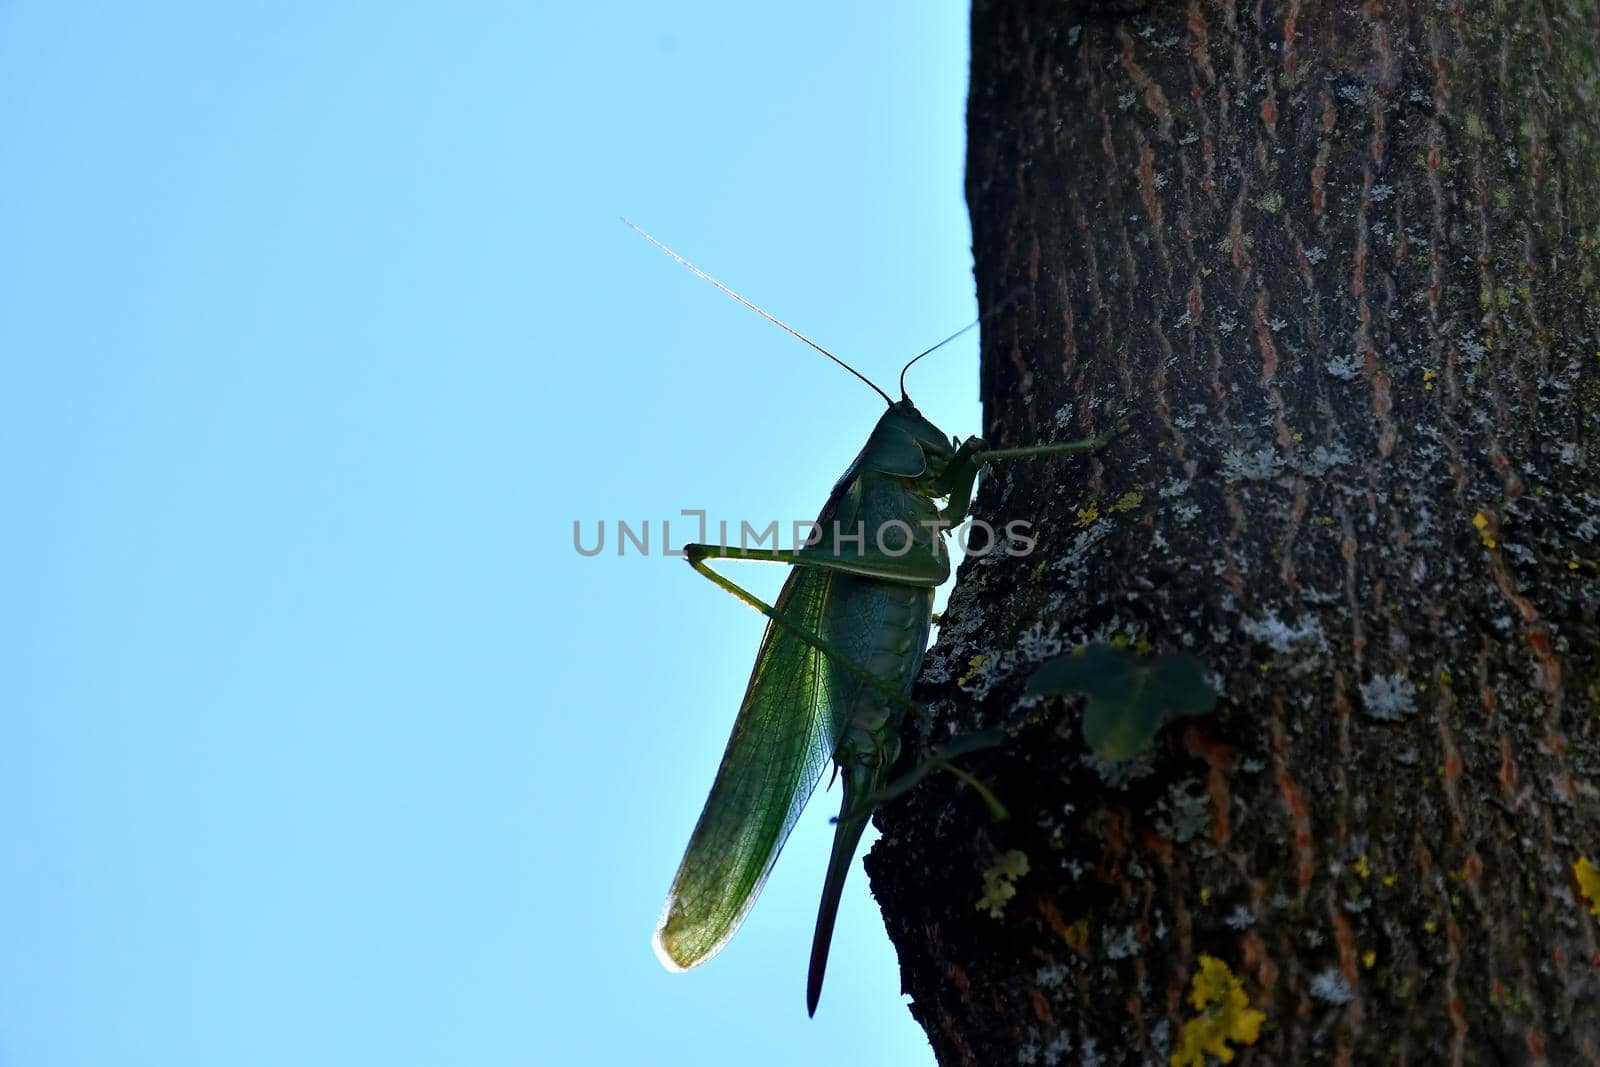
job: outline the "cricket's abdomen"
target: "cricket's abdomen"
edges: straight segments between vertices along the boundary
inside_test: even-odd
[[[837,667],[829,673],[829,703],[841,732],[833,755],[843,782],[840,817],[823,887],[806,986],[808,1012],[816,1012],[843,885],[867,820],[865,814],[851,814],[883,787],[898,756],[904,709],[849,671]],[[908,695],[924,655],[931,626],[933,588],[836,573],[824,621],[824,636],[844,655],[882,681],[892,691]]]
[[[894,690],[908,695],[921,664],[930,635],[933,588],[836,574],[826,614],[824,635],[839,651]],[[897,757],[903,709],[847,670],[835,667],[829,677],[835,699],[830,700],[842,731],[834,757],[844,774],[856,769],[871,769],[873,778],[886,772]]]

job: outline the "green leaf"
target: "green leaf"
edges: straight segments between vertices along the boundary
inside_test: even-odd
[[[1180,652],[1149,658],[1106,643],[1096,643],[1074,653],[1059,656],[1042,664],[1028,682],[1027,691],[1036,696],[1084,695],[1087,701],[1083,719],[1084,739],[1099,756],[1112,761],[1129,761],[1144,752],[1161,726],[1169,720],[1206,713],[1214,707],[1216,695],[1204,679],[1204,665],[1194,657]]]

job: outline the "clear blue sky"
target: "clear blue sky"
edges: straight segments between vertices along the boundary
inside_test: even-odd
[[[926,1042],[902,1006],[897,965],[858,862],[850,882],[819,1017],[803,1011],[804,968],[837,792],[815,799],[746,927],[721,956],[686,976],[662,971],[648,938],[726,739],[762,622],[675,559],[576,555],[571,522],[659,519],[696,506],[727,519],[811,518],[882,408],[866,388],[669,262],[616,221],[623,213],[891,387],[900,362],[974,314],[962,177],[967,15],[964,5],[878,4],[87,4],[17,0],[0,6],[0,475],[7,516],[0,533],[0,1065],[266,1064],[930,1064]],[[954,433],[977,431],[976,344],[970,337],[917,368],[910,385],[926,413]],[[782,575],[749,565],[741,575],[769,594]]]

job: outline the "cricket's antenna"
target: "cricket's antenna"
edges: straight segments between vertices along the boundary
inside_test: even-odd
[[[919,360],[970,331],[981,322],[981,316],[960,329],[914,357],[903,366],[899,379],[899,386],[903,399],[907,398],[904,382],[907,371]]]
[[[990,317],[1012,304],[1025,290],[1019,286],[1003,300],[983,313],[965,326],[909,360],[902,369],[899,379],[899,386],[903,400],[907,398],[905,387],[905,377],[908,370],[921,359],[962,336]]]
[[[882,396],[891,408],[895,402],[877,385],[843,360],[711,276],[625,217],[621,220],[630,228],[670,257],[702,279],[710,283],[748,308],[803,342],[842,367]]]

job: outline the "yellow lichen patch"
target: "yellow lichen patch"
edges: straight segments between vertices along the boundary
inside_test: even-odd
[[[1474,515],[1472,523],[1479,533],[1480,538],[1484,546],[1492,549],[1497,547],[1497,540],[1488,530],[1491,521],[1481,510]]]
[[[1030,868],[1026,855],[1018,850],[1010,850],[1001,857],[997,867],[1006,877],[1014,880],[1027,874]]]
[[[1142,502],[1142,493],[1131,491],[1124,494],[1110,507],[1110,511],[1116,513],[1123,513],[1133,510]]]
[[[1391,888],[1398,883],[1398,874],[1385,875],[1381,880],[1383,886],[1387,888]]]
[[[1585,857],[1580,857],[1573,865],[1573,870],[1583,897],[1590,905],[1590,914],[1600,916],[1600,870]]]
[[[992,919],[1002,919],[1006,905],[1016,894],[1015,881],[1029,872],[1029,865],[1025,854],[1017,850],[1011,850],[1000,856],[994,865],[983,872],[984,892],[977,904],[977,910],[986,911]]]
[[[1425,371],[1423,378],[1425,391],[1432,391],[1435,381],[1438,376],[1438,371],[1431,369]]]
[[[1204,1067],[1209,1054],[1224,1063],[1234,1060],[1235,1050],[1229,1044],[1250,1045],[1258,1039],[1266,1014],[1250,1007],[1240,979],[1233,974],[1226,963],[1214,957],[1202,955],[1198,958],[1201,970],[1192,977],[1188,1001],[1199,1014],[1183,1023],[1175,1049],[1170,1058],[1171,1067]]]
[[[1087,945],[1088,937],[1088,923],[1086,919],[1079,919],[1066,928],[1062,936],[1069,947],[1078,952],[1082,952]]]
[[[1424,931],[1431,935],[1436,933],[1438,929],[1438,923],[1434,920],[1430,919],[1424,922],[1423,927]]]
[[[1372,871],[1367,856],[1364,852],[1358,858],[1353,865],[1353,869],[1361,879],[1365,880],[1371,877]]]
[[[1093,502],[1084,508],[1077,509],[1076,526],[1080,528],[1087,528],[1100,518],[1099,503]]]
[[[972,656],[969,660],[969,668],[962,676],[957,679],[957,686],[965,686],[984,666],[992,657],[986,653]]]
[[[1369,949],[1363,953],[1361,958],[1364,968],[1370,969],[1374,966],[1377,956],[1375,950]]]

